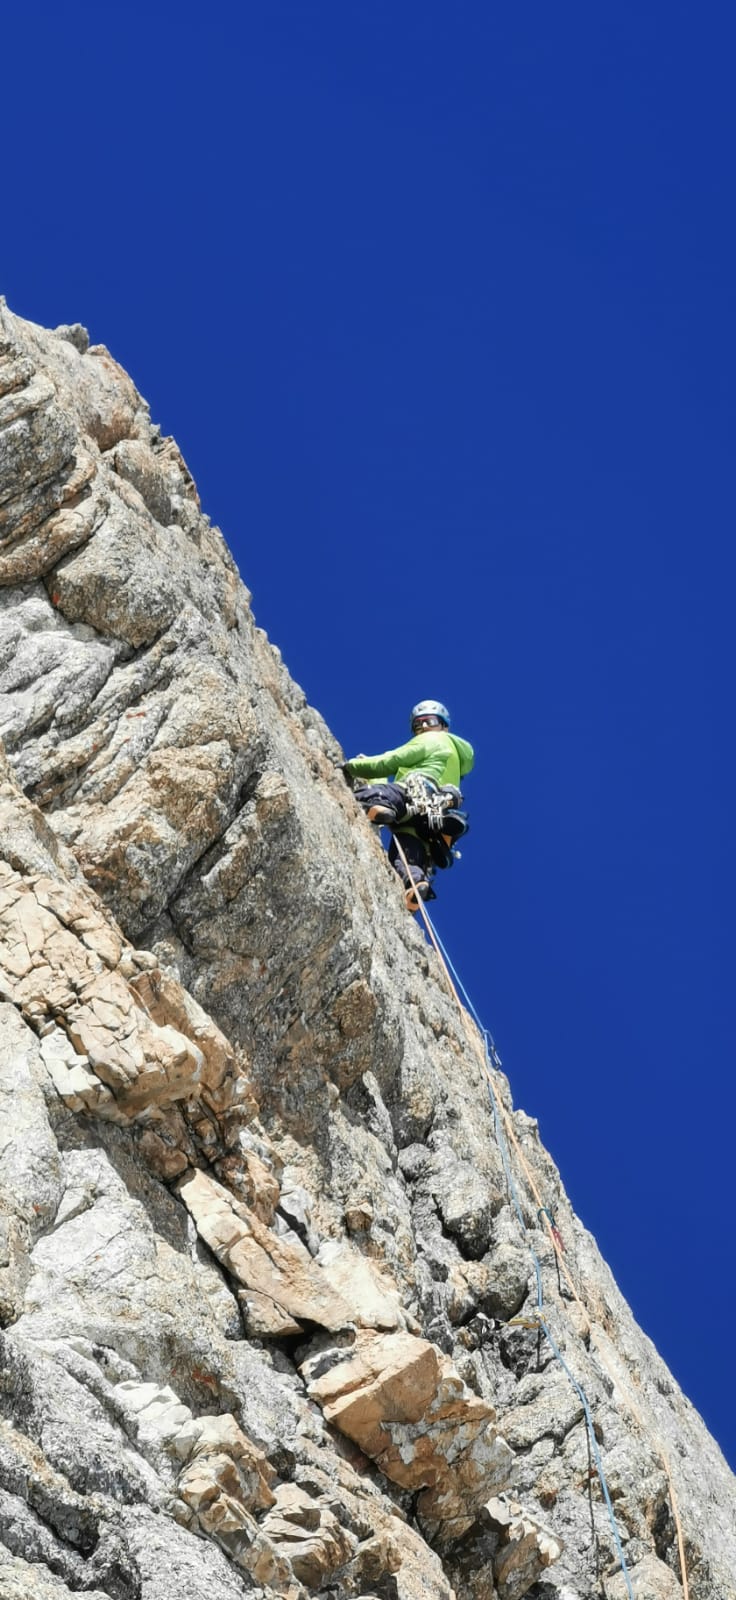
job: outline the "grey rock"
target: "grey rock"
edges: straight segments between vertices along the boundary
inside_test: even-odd
[[[468,1162],[454,1159],[449,1154],[435,1163],[431,1181],[431,1188],[445,1229],[457,1239],[464,1254],[477,1259],[485,1253],[490,1240],[495,1200],[489,1190],[487,1179]]]
[[[223,1553],[213,1545],[192,1536],[169,1518],[141,1512],[130,1529],[130,1545],[139,1566],[141,1585],[141,1600],[168,1600],[177,1595],[188,1600],[240,1600],[246,1595],[255,1600],[261,1600],[264,1590],[248,1578],[247,1574],[233,1568]]]
[[[583,1415],[582,1403],[561,1369],[552,1364],[543,1374],[530,1374],[519,1382],[517,1393],[517,1405],[504,1413],[503,1432],[514,1449],[528,1449],[538,1441],[549,1436],[557,1443],[561,1442],[567,1433]]]
[[[489,1265],[488,1285],[481,1300],[482,1308],[490,1315],[505,1320],[512,1318],[521,1308],[527,1296],[531,1277],[529,1257],[521,1247],[502,1241],[493,1249]]]
[[[0,934],[0,1305],[5,1326],[0,1413],[14,1447],[0,1506],[0,1596],[58,1600],[75,1591],[157,1600],[304,1594],[287,1547],[318,1592],[449,1600],[451,1580],[474,1600],[528,1593],[532,1600],[589,1600],[596,1591],[594,1535],[611,1600],[622,1588],[606,1507],[588,1496],[588,1443],[579,1398],[535,1324],[537,1252],[548,1325],[591,1406],[630,1567],[650,1600],[674,1600],[678,1557],[663,1451],[675,1480],[688,1550],[691,1600],[734,1600],[736,1493],[722,1455],[633,1320],[591,1238],[574,1216],[534,1120],[513,1109],[509,1084],[499,1072],[494,1087],[538,1190],[557,1217],[579,1303],[559,1295],[556,1259],[514,1151],[512,1156],[530,1232],[520,1232],[497,1148],[480,1041],[459,1014],[376,840],[336,769],[340,749],[261,631],[222,537],[201,513],[193,482],[172,440],[161,439],[129,377],[75,325],[50,333],[0,310],[0,718],[8,753],[0,753],[0,860],[40,908],[51,895],[56,922],[35,918],[23,956]],[[354,1284],[352,1318],[376,1296],[400,1325],[454,1359],[442,1427],[459,1432],[451,1385],[464,1377],[463,1406],[495,1407],[499,1432],[514,1446],[521,1511],[431,1549],[412,1524],[409,1493],[385,1479],[305,1394],[292,1349],[312,1340],[315,1359],[341,1345],[316,1322],[276,1340],[266,1294],[246,1336],[226,1239],[214,1258],[172,1187],[194,1171],[211,1176],[229,1198],[219,1220],[340,1280],[340,1296]],[[68,985],[115,976],[175,1055],[180,1046],[177,1098],[152,1099],[153,1065],[135,1104],[97,1078],[106,1060],[71,1036],[75,998],[57,987],[61,969]],[[229,1448],[187,1458],[187,1499],[180,1490],[183,1446],[199,1449],[206,1427]],[[565,1547],[551,1568],[539,1571],[535,1527]],[[75,1523],[98,1528],[94,1551],[66,1537]],[[109,990],[96,994],[99,1026],[113,1026]]]
[[[49,1570],[12,1555],[6,1546],[0,1545],[0,1600],[35,1600],[73,1600],[78,1590],[69,1588],[64,1581]],[[99,1589],[86,1588],[85,1593],[87,1600],[110,1600],[109,1594]]]
[[[317,1256],[320,1246],[319,1237],[312,1225],[310,1199],[306,1191],[299,1184],[288,1187],[282,1185],[279,1200],[278,1210],[291,1228],[295,1230],[313,1256]]]
[[[86,354],[90,342],[88,330],[78,323],[72,324],[62,324],[53,329],[56,336],[69,342],[81,354]]]
[[[74,1587],[80,1587],[84,1577],[84,1560],[68,1547],[64,1538],[58,1539],[23,1499],[0,1488],[0,1541],[11,1554],[23,1557],[38,1565],[58,1574]]]

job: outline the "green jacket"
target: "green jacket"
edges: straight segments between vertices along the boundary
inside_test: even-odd
[[[359,756],[346,763],[345,770],[348,776],[369,780],[393,777],[398,784],[409,772],[417,772],[433,780],[439,785],[451,784],[459,786],[460,779],[472,770],[474,763],[474,750],[468,742],[445,729],[418,734],[402,746],[375,756]]]

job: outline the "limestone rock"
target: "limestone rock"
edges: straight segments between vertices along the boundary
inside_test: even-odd
[[[180,1454],[189,1446],[189,1460],[178,1478],[178,1493],[195,1514],[194,1526],[214,1539],[236,1565],[277,1593],[295,1600],[299,1592],[291,1563],[280,1555],[274,1542],[256,1520],[256,1512],[273,1505],[275,1499],[268,1482],[271,1477],[265,1457],[242,1432],[232,1417],[220,1416],[181,1426],[172,1440],[173,1448]]]
[[[681,1587],[671,1570],[654,1555],[648,1554],[629,1571],[635,1600],[681,1600],[682,1592]],[[625,1600],[628,1593],[624,1576],[620,1572],[604,1580],[604,1592],[605,1600]]]
[[[157,1023],[129,983],[117,969],[123,944],[101,918],[96,922],[83,898],[51,878],[21,875],[0,862],[0,984],[5,995],[34,1028],[44,1033],[44,1056],[55,1085],[74,1110],[93,1109],[104,1115],[120,1110],[131,1116],[153,1104],[165,1105],[208,1089],[218,1089],[233,1053],[213,1046],[218,1034],[211,1024],[184,1033],[164,1020],[166,1009],[159,1004]],[[208,1055],[190,1035],[208,1035]],[[174,1009],[187,1027],[184,1002]]]
[[[539,1440],[549,1435],[559,1443],[583,1415],[582,1403],[561,1369],[553,1367],[542,1374],[529,1373],[523,1378],[516,1389],[519,1403],[504,1413],[504,1429],[510,1444],[516,1449],[526,1449]]]
[[[355,1233],[369,1232],[374,1216],[373,1208],[368,1201],[361,1201],[347,1207],[344,1214],[345,1224],[349,1232]]]
[[[343,1528],[330,1507],[313,1500],[304,1490],[293,1484],[283,1484],[276,1490],[274,1508],[268,1513],[263,1525],[264,1532],[273,1543],[283,1549],[297,1578],[311,1589],[319,1588],[323,1579],[347,1563],[357,1546],[356,1538]],[[401,1564],[393,1552],[383,1550],[375,1568],[379,1576]]]
[[[257,1216],[201,1171],[186,1175],[179,1183],[178,1192],[193,1217],[199,1232],[212,1251],[239,1282],[259,1295],[261,1304],[271,1300],[277,1310],[272,1332],[278,1332],[283,1314],[296,1320],[304,1319],[334,1329],[346,1326],[352,1318],[349,1307],[332,1289],[298,1238],[280,1238],[265,1227]]]
[[[356,1252],[345,1240],[338,1241],[330,1240],[321,1245],[316,1257],[316,1264],[321,1268],[331,1285],[350,1307],[350,1320],[360,1328],[396,1329],[403,1321],[396,1284],[379,1266]]]
[[[536,1250],[547,1326],[588,1402],[637,1596],[675,1600],[679,1556],[664,1451],[680,1498],[692,1600],[736,1600],[736,1490],[720,1453],[631,1316],[592,1240],[572,1213],[556,1168],[500,1071],[493,1086],[537,1190],[557,1217],[578,1302],[559,1289],[556,1259],[513,1146],[525,1233],[509,1200],[477,1032],[458,1011],[373,834],[336,769],[341,751],[259,627],[222,536],[207,520],[176,444],[160,435],[128,376],[77,324],[44,331],[0,308],[0,1079],[0,1595],[42,1600],[83,1592],[113,1600],[218,1600],[312,1593],[381,1600],[589,1599],[599,1550],[608,1600],[623,1593],[608,1514],[591,1474],[580,1397],[537,1326]]]
[[[483,1255],[490,1241],[494,1205],[493,1196],[483,1178],[470,1162],[459,1160],[448,1162],[446,1155],[436,1166],[431,1182],[432,1191],[445,1229],[462,1240],[468,1254],[479,1257]]]
[[[504,1440],[495,1432],[493,1408],[468,1392],[451,1364],[432,1344],[406,1333],[383,1336],[359,1333],[349,1357],[309,1382],[309,1392],[321,1405],[327,1419],[356,1442],[392,1481],[411,1491],[421,1490],[416,1509],[423,1523],[437,1525],[433,1531],[457,1536],[492,1490],[509,1481],[512,1455]]]
[[[506,1496],[495,1496],[487,1503],[486,1512],[489,1523],[500,1537],[494,1563],[494,1577],[500,1600],[519,1600],[547,1567],[559,1560],[562,1553],[562,1542],[526,1512],[520,1504]]]
[[[16,1319],[29,1277],[29,1253],[55,1215],[64,1192],[63,1170],[59,1152],[46,1118],[43,1089],[44,1071],[36,1039],[12,1005],[0,1002],[0,1157],[0,1319],[4,1326]]]

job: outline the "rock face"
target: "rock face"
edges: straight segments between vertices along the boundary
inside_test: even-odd
[[[680,1519],[690,1600],[736,1598],[736,1487],[719,1450],[632,1318],[592,1240],[570,1210],[557,1171],[500,1072],[493,1073],[494,1118],[481,1040],[454,1002],[374,838],[335,767],[340,751],[260,630],[221,536],[202,515],[193,483],[173,441],[161,438],[127,375],[77,325],[47,332],[0,310],[0,1220],[0,1596],[5,1600],[153,1600],[322,1595],[400,1600],[627,1600],[673,1600],[684,1593],[676,1517]],[[507,1142],[524,1228],[509,1195],[498,1135]],[[545,1206],[564,1236],[566,1278],[560,1274]]]

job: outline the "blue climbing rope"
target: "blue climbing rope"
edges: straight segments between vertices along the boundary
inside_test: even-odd
[[[590,1444],[611,1526],[616,1551],[627,1590],[628,1600],[635,1600],[630,1578],[623,1551],[594,1428],[590,1405],[585,1391],[573,1374],[561,1353],[544,1317],[544,1298],[541,1263],[529,1238],[529,1229],[525,1219],[511,1165],[510,1155],[492,1079],[494,1074],[501,1070],[501,1061],[491,1034],[485,1027],[475,1006],[456,970],[441,938],[423,906],[427,922],[443,959],[453,979],[478,1027],[483,1042],[487,1069],[487,1084],[497,1141],[502,1160],[509,1194],[534,1265],[537,1291],[537,1312],[536,1325],[545,1335],[552,1351],[582,1404]]]

